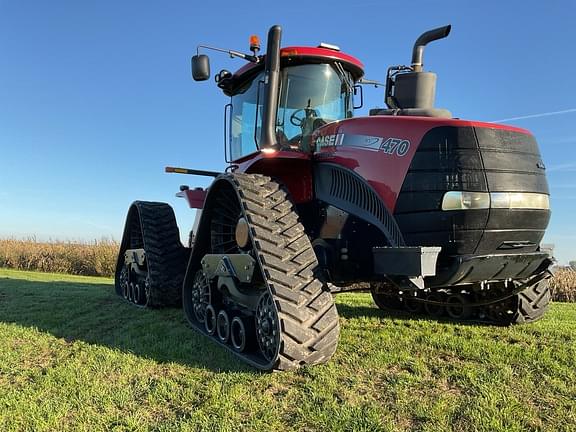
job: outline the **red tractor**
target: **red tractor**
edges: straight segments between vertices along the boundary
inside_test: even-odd
[[[225,110],[227,170],[223,173],[167,167],[166,171],[215,177],[207,190],[182,187],[178,195],[198,210],[190,247],[183,247],[172,209],[166,203],[134,202],[129,210],[116,271],[116,292],[135,305],[154,307],[181,303],[191,327],[233,352],[244,361],[262,370],[283,369],[326,362],[335,352],[339,336],[339,320],[332,293],[369,284],[375,302],[381,309],[396,309],[431,316],[509,324],[535,321],[544,314],[550,301],[548,279],[553,258],[539,247],[550,217],[549,194],[544,168],[535,139],[528,131],[514,127],[452,118],[449,111],[434,107],[436,74],[423,71],[423,50],[427,43],[448,36],[450,26],[428,31],[415,41],[411,65],[389,67],[384,87],[387,109],[373,109],[366,117],[353,117],[355,103],[361,106],[363,84],[379,84],[363,79],[363,64],[332,45],[280,48],[281,30],[277,25],[269,30],[266,55],[258,55],[259,41],[251,39],[251,54],[202,46],[248,61],[235,74],[222,69],[215,77],[216,84],[231,99]],[[198,54],[192,58],[193,78],[199,82],[210,78],[209,57]]]

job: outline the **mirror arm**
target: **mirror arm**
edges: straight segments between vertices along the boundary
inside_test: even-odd
[[[365,85],[374,85],[376,88],[381,86],[385,88],[385,84],[374,80],[370,80],[362,78],[356,82],[358,83],[356,84]]]
[[[254,55],[245,54],[237,51],[224,49],[203,45],[197,45],[197,55],[199,55],[200,48],[212,50],[229,54],[231,58],[237,57],[249,61],[253,63],[260,63],[260,58]]]

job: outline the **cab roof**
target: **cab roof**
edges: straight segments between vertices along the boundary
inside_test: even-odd
[[[356,58],[337,50],[323,47],[314,47],[293,46],[280,49],[281,67],[292,65],[322,63],[340,62],[345,69],[351,73],[355,81],[359,80],[364,74],[364,65]],[[250,78],[264,69],[265,59],[265,55],[259,57],[260,61],[257,63],[247,63],[233,74],[224,85],[220,85],[226,94],[233,93],[233,89],[239,84]]]

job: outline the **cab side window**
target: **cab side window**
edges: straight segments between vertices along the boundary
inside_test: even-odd
[[[248,82],[236,92],[231,101],[232,107],[230,133],[230,155],[232,160],[236,160],[257,151],[259,143],[262,118],[262,101],[258,99],[258,95],[259,87],[262,87],[263,73],[259,76]],[[260,98],[263,97],[261,91]]]

